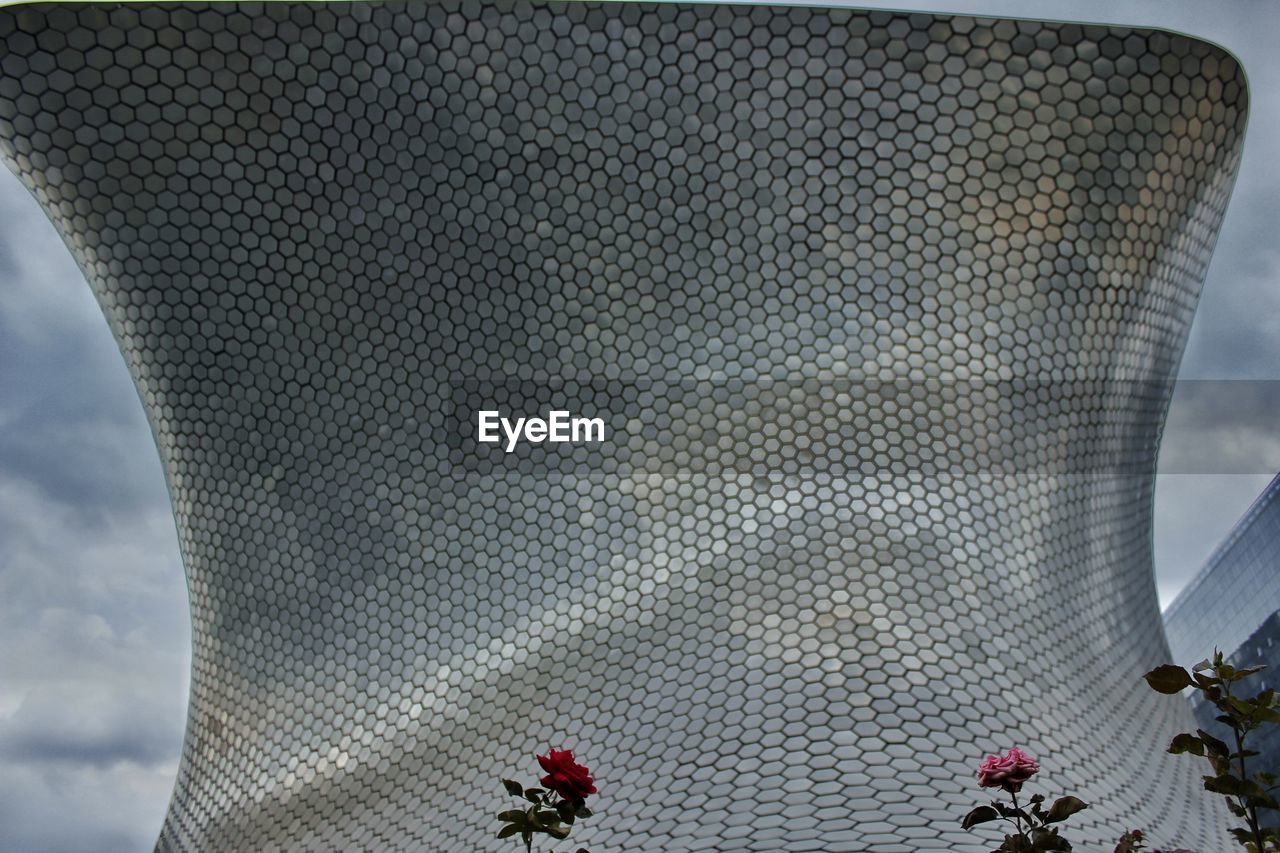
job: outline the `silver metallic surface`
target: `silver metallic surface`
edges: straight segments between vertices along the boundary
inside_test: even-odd
[[[1247,99],[1241,68],[1217,47],[1156,31],[821,9],[660,5],[519,4],[33,5],[0,10],[0,155],[41,201],[93,285],[135,378],[167,470],[191,594],[195,657],[186,745],[161,850],[493,850],[501,777],[531,773],[533,749],[572,746],[599,780],[598,814],[568,842],[601,850],[913,851],[986,849],[957,819],[983,796],[972,777],[981,755],[1019,744],[1041,759],[1046,793],[1076,793],[1094,804],[1070,823],[1082,850],[1098,849],[1131,827],[1205,851],[1221,839],[1192,762],[1162,754],[1188,712],[1138,686],[1139,674],[1167,657],[1150,569],[1151,470],[1168,393],[1240,154]],[[477,409],[538,416],[554,408],[607,420],[605,443],[499,448],[474,441]]]

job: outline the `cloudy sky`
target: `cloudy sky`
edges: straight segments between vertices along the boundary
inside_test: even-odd
[[[160,465],[137,395],[99,309],[74,262],[33,200],[7,170],[0,169],[0,851],[141,850],[152,844],[173,782],[184,717],[190,641],[185,585]]]
[[[151,849],[172,785],[185,715],[189,642],[186,594],[170,510],[157,455],[126,369],[82,276],[37,206],[9,173],[0,169],[0,850],[103,851]],[[1253,104],[1244,164],[1189,342],[1166,433],[1157,492],[1155,549],[1162,602],[1168,603],[1280,465],[1280,236],[1280,168],[1270,165],[1280,154],[1280,56],[1273,53],[1273,35],[1280,30],[1280,4],[1259,0],[1206,4],[1203,0],[1034,2],[1030,0],[960,0],[915,8],[986,14],[1061,17],[1068,8],[1073,19],[1163,26],[1214,40],[1239,55],[1251,79]]]

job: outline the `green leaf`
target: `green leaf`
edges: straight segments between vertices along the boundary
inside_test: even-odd
[[[554,805],[562,821],[567,824],[572,825],[576,817],[574,802],[566,801],[562,801]]]
[[[1208,659],[1204,659],[1192,666],[1193,672],[1200,672],[1212,669],[1213,665]]]
[[[1198,672],[1193,674],[1194,685],[1198,688],[1207,693],[1211,690],[1216,690],[1217,686],[1221,684],[1221,680],[1215,677],[1205,675]]]
[[[1206,757],[1212,768],[1215,775],[1229,774],[1231,771],[1231,764],[1229,759],[1224,756],[1208,755]]]
[[[1007,835],[1001,846],[997,849],[997,853],[1033,853],[1033,849],[1028,841],[1019,835]]]
[[[1255,724],[1269,723],[1272,724],[1280,724],[1280,712],[1277,712],[1274,708],[1263,706],[1257,709],[1252,719]]]
[[[1088,807],[1086,803],[1073,796],[1065,796],[1056,800],[1050,808],[1045,819],[1045,823],[1056,823],[1064,820]],[[1071,849],[1067,848],[1045,848],[1048,849]]]
[[[1280,810],[1280,803],[1272,796],[1265,792],[1248,797],[1248,803],[1256,808],[1265,808],[1275,810]],[[1263,790],[1259,787],[1259,791]]]
[[[523,788],[519,783],[513,780],[503,779],[502,782],[508,793],[509,793],[515,796],[523,796]]]
[[[1073,849],[1068,841],[1057,834],[1056,830],[1040,828],[1033,828],[1031,832],[1032,845],[1031,850],[1035,853],[1068,853]]]
[[[1151,688],[1162,694],[1175,695],[1191,685],[1192,681],[1190,674],[1182,667],[1170,664],[1166,664],[1155,668],[1145,675],[1145,679]]]
[[[513,823],[505,826],[499,831],[497,837],[501,839],[510,837],[521,831],[521,826]]]
[[[576,817],[581,818],[588,818],[594,815],[592,811],[584,805],[580,805],[576,811]]]
[[[978,806],[965,815],[962,821],[962,828],[967,830],[977,825],[991,821],[1000,819],[1000,816],[996,809],[991,806]]]
[[[1003,817],[1011,820],[1018,818],[1030,823],[1030,817],[1023,809],[1016,809],[1001,802],[997,801],[991,804],[999,813]]]
[[[1203,744],[1208,754],[1222,757],[1226,757],[1230,755],[1230,750],[1226,743],[1203,730],[1197,729],[1196,733]]]
[[[1191,753],[1198,756],[1205,755],[1204,744],[1200,738],[1188,733],[1182,733],[1175,736],[1172,740],[1167,750],[1170,754],[1180,754]]]
[[[1230,796],[1245,796],[1248,792],[1248,783],[1230,774],[1222,774],[1215,777],[1207,776],[1203,777],[1203,785],[1205,790]]]
[[[499,813],[497,816],[500,821],[507,822],[524,822],[526,818],[526,813],[522,810],[507,810]]]

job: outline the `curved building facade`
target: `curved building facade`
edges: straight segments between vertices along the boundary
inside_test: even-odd
[[[1158,841],[1212,850],[1222,818],[1202,796],[1193,764],[1162,752],[1190,714],[1138,685],[1139,674],[1166,658],[1150,558],[1151,474],[1168,393],[1240,155],[1247,99],[1242,69],[1219,48],[1159,31],[775,6],[410,3],[33,6],[0,9],[0,153],[46,208],[95,290],[139,387],[168,476],[191,595],[194,659],[187,741],[160,850],[494,850],[501,777],[528,775],[533,750],[570,745],[597,774],[599,817],[576,827],[572,842],[600,850],[914,851],[987,849],[957,821],[982,796],[972,776],[981,755],[1020,744],[1042,760],[1045,792],[1089,799],[1071,834],[1090,850],[1139,825]],[[604,441],[503,447],[476,441],[479,411],[514,417],[565,411],[604,422]]]

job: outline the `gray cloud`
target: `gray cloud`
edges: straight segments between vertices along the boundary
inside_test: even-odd
[[[142,511],[93,529],[76,523],[84,512],[51,500],[20,481],[0,480],[0,513],[7,530],[0,538],[0,745],[0,850],[124,851],[148,848],[154,841],[173,780],[182,737],[189,666],[189,630],[185,589],[168,511]]]
[[[176,773],[176,764],[146,769],[126,763],[105,769],[80,766],[14,764],[6,761],[4,773],[0,776],[0,849],[11,851],[39,851],[43,853],[78,853],[89,850],[105,853],[150,850],[154,844],[163,810],[153,804],[166,802]]]
[[[1260,474],[1271,475],[1280,470],[1280,431],[1277,427],[1277,416],[1280,412],[1280,380],[1186,380],[1177,383],[1167,419],[1160,453],[1159,472],[1165,474],[1243,475]]]
[[[128,373],[96,303],[69,254],[33,200],[10,174],[0,174],[0,443],[0,767],[0,850],[117,851],[148,849],[155,841],[174,779],[184,723],[189,662],[189,618],[175,532],[157,454]]]
[[[78,510],[80,524],[100,524],[135,511],[155,498],[156,455],[139,403],[115,343],[108,334],[102,314],[76,266],[36,204],[7,173],[4,189],[0,194],[0,266],[4,273],[0,293],[0,434],[0,479],[24,481],[64,506]]]
[[[1186,378],[1276,379],[1280,374],[1280,241],[1277,237],[1277,215],[1280,211],[1280,173],[1271,173],[1268,163],[1257,163],[1233,193],[1227,225],[1218,244],[1190,337],[1181,375]],[[1255,114],[1245,143],[1254,161],[1262,150],[1273,155],[1280,147],[1280,130],[1266,125],[1267,117]]]
[[[138,707],[137,685],[127,683],[104,686],[90,694],[79,684],[60,683],[35,687],[27,693],[17,710],[0,729],[0,757],[15,762],[109,769],[123,763],[131,763],[146,768],[154,768],[171,763],[174,757],[171,744],[181,731],[166,708]]]

